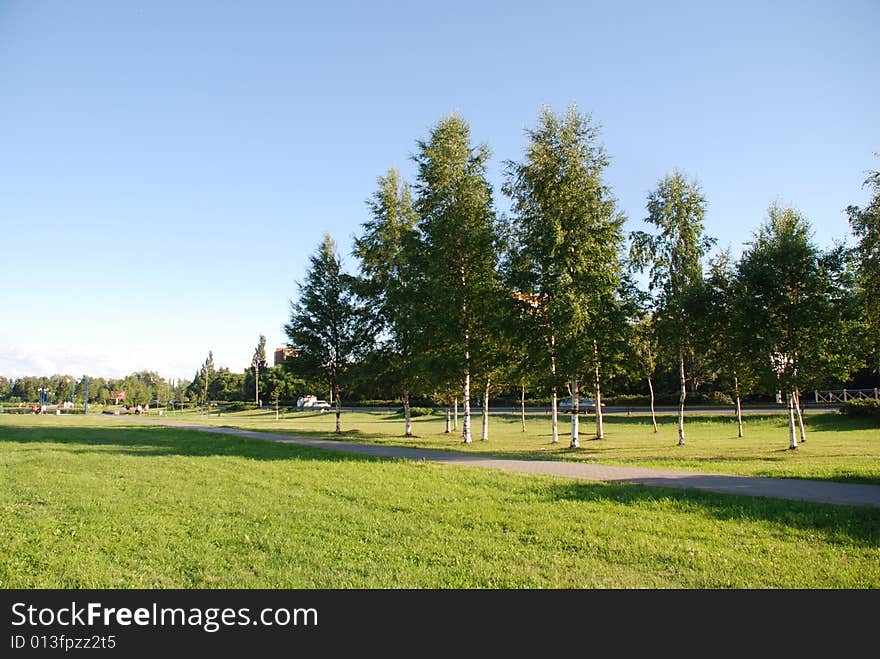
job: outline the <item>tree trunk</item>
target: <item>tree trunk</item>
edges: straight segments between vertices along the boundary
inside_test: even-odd
[[[447,393],[446,400],[446,405],[445,414],[446,420],[445,429],[445,433],[448,434],[451,432],[451,397]]]
[[[599,440],[604,439],[604,418],[601,405],[601,388],[600,371],[598,363],[595,370],[596,377],[596,381],[595,385],[596,389],[596,396],[595,400],[596,410],[596,435]]]
[[[799,397],[799,392],[795,389],[794,395],[795,405],[796,409],[800,435],[800,439],[801,443],[805,443],[806,439],[805,430],[800,402]]]
[[[489,404],[490,382],[490,378],[487,377],[483,396],[482,415],[482,426],[481,441],[487,441],[489,437]]]
[[[521,431],[526,433],[525,412],[525,387],[524,383],[521,387]]]
[[[651,414],[654,433],[658,433],[658,428],[656,419],[655,406],[655,399],[653,387],[651,378],[649,377],[647,378],[650,394],[650,400]]]
[[[336,427],[335,431],[338,433],[341,433],[341,402],[339,396],[339,388],[338,383],[334,383],[334,384],[331,388],[331,394],[335,393],[336,421]]]
[[[461,423],[461,437],[465,444],[470,444],[473,440],[471,437],[471,380],[470,357],[470,351],[465,354],[465,359],[468,364],[464,370],[464,385],[463,383],[461,394],[464,399],[464,418]]]
[[[276,397],[275,404],[275,420],[277,421],[279,418],[279,411],[278,404],[278,400]]]
[[[578,381],[576,377],[573,377],[571,383],[572,406],[571,423],[571,429],[570,448],[579,448],[579,394]]]
[[[464,375],[463,390],[463,410],[462,437],[464,443],[472,443],[470,417],[470,372],[467,368]]]
[[[459,405],[457,395],[454,400],[454,418],[453,429],[458,430]]]
[[[742,414],[740,393],[739,392],[738,379],[735,375],[734,381],[735,387],[736,407],[736,411],[738,427],[738,437],[741,438],[743,437],[743,431]]]
[[[788,398],[789,431],[789,438],[790,442],[789,449],[797,449],[798,447],[795,427],[794,412],[794,398],[793,393],[789,393]]]
[[[403,397],[403,401],[405,421],[405,437],[412,437],[412,428],[411,417],[410,400],[409,391],[404,388]]]
[[[556,374],[555,345],[555,336],[551,336],[551,364],[552,388],[551,403],[552,443],[559,443],[558,426],[558,407],[557,403]]]
[[[678,437],[679,435],[678,445],[685,445],[684,419],[684,408],[686,397],[686,382],[684,364],[684,357],[680,350],[679,356],[680,376],[680,387],[681,385],[678,425]]]
[[[255,403],[259,406],[259,366],[256,362],[254,365],[255,373]]]
[[[334,383],[331,383],[329,397],[329,403],[330,405],[334,405]]]

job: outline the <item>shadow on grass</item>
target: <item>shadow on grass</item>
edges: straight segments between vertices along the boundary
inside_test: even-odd
[[[722,521],[766,522],[818,533],[829,543],[844,545],[856,544],[868,548],[880,546],[880,509],[864,507],[823,505],[808,502],[758,497],[719,494],[695,490],[685,490],[635,484],[618,484],[596,485],[573,482],[560,484],[552,488],[550,496],[556,500],[591,502],[611,501],[622,504],[643,506],[653,503],[669,504],[682,511],[690,511]]]
[[[102,451],[119,455],[144,456],[173,456],[196,457],[225,456],[261,460],[317,459],[329,461],[362,460],[375,460],[376,458],[259,439],[213,433],[160,425],[146,425],[142,427],[123,426],[114,428],[72,428],[58,427],[25,428],[5,427],[0,441],[15,442],[25,445],[32,444],[36,450],[38,444],[52,443],[64,446],[64,450],[74,453]]]
[[[549,500],[594,501],[605,500],[628,505],[648,506],[659,503],[673,503],[672,507],[718,519],[762,521],[816,531],[826,536],[829,542],[875,546],[880,545],[880,509],[848,507],[738,495],[727,495],[701,491],[635,484],[595,484],[557,481],[549,487]],[[102,428],[42,427],[34,428],[5,427],[0,442],[16,442],[27,450],[52,451],[45,444],[53,444],[70,453],[103,453],[140,457],[168,456],[199,457],[223,456],[259,460],[334,462],[366,462],[389,459],[236,436],[226,436],[176,427],[153,425],[140,427],[125,426]],[[476,456],[459,453],[461,459]]]

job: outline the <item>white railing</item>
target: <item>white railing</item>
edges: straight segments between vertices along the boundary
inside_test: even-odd
[[[849,400],[862,399],[869,399],[880,400],[878,396],[878,388],[871,389],[842,389],[836,390],[814,391],[815,403],[825,402],[829,403],[838,402],[845,402]]]

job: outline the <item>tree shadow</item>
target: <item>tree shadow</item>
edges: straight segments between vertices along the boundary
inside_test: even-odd
[[[661,503],[671,503],[673,507],[685,512],[689,511],[721,521],[768,522],[783,527],[791,527],[820,534],[828,543],[845,546],[856,545],[867,548],[880,547],[880,509],[867,507],[836,505],[761,497],[714,493],[699,490],[670,488],[629,483],[596,485],[573,482],[559,484],[552,487],[550,496],[556,500],[591,502],[608,501],[628,505],[643,506]]]
[[[61,445],[65,451],[73,453],[101,452],[122,455],[150,457],[161,456],[208,457],[219,456],[238,457],[256,460],[319,460],[323,461],[376,460],[374,457],[321,449],[289,443],[222,433],[222,427],[218,427],[219,432],[199,431],[184,427],[156,425],[99,428],[53,427],[3,427],[0,441],[15,442],[24,445],[33,445],[34,450],[46,451],[45,443]]]

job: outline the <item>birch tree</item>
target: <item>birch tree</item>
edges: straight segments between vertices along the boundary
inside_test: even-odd
[[[635,328],[635,346],[636,354],[642,375],[646,379],[649,391],[651,416],[654,434],[658,432],[655,409],[655,395],[653,383],[653,379],[657,366],[657,341],[651,317],[645,317]]]
[[[377,346],[381,375],[385,380],[392,383],[402,401],[404,410],[405,436],[412,436],[410,396],[419,382],[418,347],[421,334],[418,310],[419,298],[423,293],[417,255],[418,241],[417,220],[410,187],[394,168],[378,179],[378,189],[367,203],[371,218],[362,225],[362,235],[354,240],[354,253],[359,258],[363,281],[364,295],[368,301],[367,310],[373,317],[380,338]]]
[[[507,162],[504,192],[512,198],[514,214],[513,225],[514,243],[521,250],[516,259],[519,269],[517,297],[522,307],[521,316],[532,317],[533,351],[541,354],[551,387],[552,442],[558,442],[557,388],[562,380],[566,383],[573,399],[570,447],[579,447],[579,400],[581,384],[595,362],[602,301],[616,290],[620,282],[623,217],[602,178],[608,160],[590,115],[582,115],[573,107],[560,117],[547,108],[542,109],[536,128],[527,131],[528,142],[523,162]]]
[[[880,375],[880,304],[877,299],[880,288],[880,171],[875,171],[870,173],[864,184],[871,188],[873,195],[869,203],[864,207],[852,205],[846,208],[852,233],[858,242],[853,251],[857,266],[856,289],[857,298],[861,304],[861,313],[869,360],[873,360],[873,367]]]
[[[655,227],[657,233],[653,235],[642,231],[631,232],[630,262],[639,270],[649,269],[649,289],[655,295],[656,325],[662,346],[675,359],[680,385],[678,429],[678,445],[685,444],[684,411],[686,396],[686,357],[693,355],[693,317],[688,311],[690,297],[701,282],[702,276],[701,260],[714,242],[704,235],[703,224],[706,202],[698,182],[688,179],[682,172],[676,172],[660,180],[655,190],[649,194],[645,222]]]
[[[485,363],[481,352],[491,340],[491,315],[497,311],[500,292],[497,273],[501,234],[492,201],[492,189],[487,178],[487,167],[490,151],[486,145],[471,146],[469,127],[462,117],[454,114],[441,120],[431,129],[428,139],[417,143],[418,148],[414,158],[418,168],[415,203],[421,235],[421,258],[427,293],[423,298],[426,342],[431,345],[434,355],[460,376],[463,406],[462,440],[466,444],[472,442],[470,399],[475,366]]]
[[[341,433],[341,391],[353,363],[365,353],[375,334],[370,321],[355,293],[352,278],[344,273],[336,245],[328,233],[324,238],[317,251],[310,259],[310,266],[303,282],[298,285],[299,297],[296,302],[291,301],[291,315],[284,327],[289,346],[297,351],[297,356],[284,362],[294,364],[303,374],[319,377],[330,383],[336,418],[335,431]]]
[[[266,338],[263,334],[259,336],[258,344],[253,355],[251,365],[254,370],[255,404],[260,405],[259,386],[260,368],[264,369],[267,367],[266,352],[265,353]]]
[[[775,204],[769,208],[767,220],[759,229],[738,263],[734,305],[734,323],[739,329],[740,351],[747,356],[756,372],[762,373],[766,388],[785,392],[789,413],[789,448],[797,449],[796,413],[801,431],[801,441],[806,439],[799,407],[799,392],[808,384],[815,384],[827,379],[846,379],[855,365],[852,347],[854,322],[849,312],[847,296],[841,294],[838,278],[843,264],[838,250],[823,254],[812,241],[809,222],[796,209]]]

